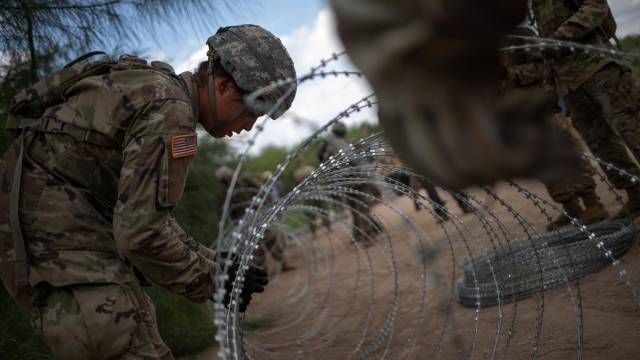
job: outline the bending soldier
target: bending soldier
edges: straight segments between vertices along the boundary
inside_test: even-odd
[[[19,135],[0,161],[0,177],[5,181],[0,193],[0,274],[4,286],[24,310],[57,359],[172,359],[172,355],[158,333],[153,304],[140,288],[141,280],[150,281],[195,302],[204,302],[214,294],[213,277],[221,271],[214,252],[203,246],[183,231],[170,214],[172,208],[181,199],[189,167],[197,151],[196,124],[200,123],[212,136],[220,138],[251,129],[258,116],[267,113],[274,119],[289,108],[296,92],[280,88],[264,95],[262,109],[258,110],[243,101],[243,95],[278,79],[295,78],[293,64],[280,40],[257,25],[223,27],[207,41],[209,58],[195,74],[187,72],[177,76],[168,64],[154,62],[150,64],[136,57],[83,62],[91,53],[68,65],[61,71],[18,94],[11,109],[9,127]],[[250,268],[246,273],[244,290],[239,296],[240,311],[244,311],[253,292],[261,292],[266,284],[266,273]],[[226,287],[234,280],[235,272],[229,271]],[[286,92],[289,96],[277,102]]]
[[[579,161],[577,171],[570,176],[547,179],[541,179],[553,200],[561,204],[566,212],[572,217],[577,218],[584,224],[592,224],[606,219],[608,214],[596,192],[596,184],[593,178],[595,171],[587,159],[581,158],[579,154],[585,152],[581,140],[571,130],[571,121],[558,114],[552,118],[552,128],[560,135],[561,139],[571,144],[570,151],[576,152],[576,157]],[[536,87],[546,87],[546,79],[548,75],[542,54],[529,51],[517,50],[504,52],[503,59],[506,75],[503,84],[503,91],[518,91],[523,88]],[[570,224],[570,218],[561,214],[547,226],[547,231]],[[517,28],[513,35],[517,36],[536,37],[536,33],[529,27],[522,26]],[[507,45],[512,46],[524,45],[525,41],[521,38],[510,38]],[[612,144],[621,141],[619,137],[614,137],[609,140]],[[581,199],[584,207],[580,203]]]
[[[287,264],[284,257],[285,253],[285,247],[284,240],[280,232],[270,228],[266,231],[258,249],[253,252],[254,258],[251,264],[262,269],[267,270],[267,253],[271,255],[276,261],[280,263],[282,271],[292,270],[294,268]],[[245,214],[247,207],[249,207],[254,196],[258,194],[260,190],[261,184],[250,177],[242,176],[237,179],[230,201],[229,218],[232,222],[236,222]],[[225,196],[230,188],[233,172],[230,168],[224,166],[216,170],[215,175],[222,185]],[[274,201],[270,194],[268,198],[270,203]]]
[[[640,89],[629,68],[610,58],[593,55],[586,52],[571,53],[562,50],[556,51],[547,51],[546,57],[562,96],[566,97],[574,125],[583,137],[595,156],[637,177],[640,173],[640,169],[627,154],[627,147],[636,159],[640,158]],[[612,48],[610,41],[615,35],[616,24],[606,0],[532,0],[532,8],[538,30],[539,36],[605,48]],[[640,187],[638,183],[612,169],[605,169],[609,178],[615,187],[626,191],[628,199],[623,208],[614,218],[623,217],[627,214],[636,215],[640,210]],[[611,142],[618,133],[623,141]]]
[[[310,230],[313,236],[315,236],[317,231],[318,226],[316,222],[318,216],[323,227],[330,231],[331,229],[331,223],[328,214],[321,214],[315,213],[313,214],[307,214],[309,230]],[[298,159],[297,168],[294,172],[294,179],[298,185],[300,183],[310,176],[314,169],[312,166],[306,164],[303,158]],[[309,205],[309,206],[321,209],[327,210],[329,209],[325,201],[313,199],[305,200],[305,204]]]
[[[355,192],[345,194],[343,199],[350,208],[352,215],[352,233],[355,240],[363,243],[367,246],[372,245],[374,236],[385,231],[380,223],[371,213],[372,207],[376,205],[381,197],[380,189],[373,184],[366,182],[360,182],[349,186]],[[342,122],[336,122],[331,129],[331,136],[327,139],[326,146],[322,146],[323,150],[321,156],[322,161],[327,161],[329,157],[337,155],[341,149],[346,149],[350,146],[346,139],[347,128]],[[358,166],[352,163],[351,166]]]

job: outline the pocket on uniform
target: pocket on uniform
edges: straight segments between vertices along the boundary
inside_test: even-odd
[[[176,135],[167,137],[164,141],[164,153],[162,159],[159,177],[158,194],[158,207],[172,207],[176,205],[182,197],[185,187],[189,169],[197,150],[196,144],[183,143],[187,141],[195,141],[195,134],[189,134],[185,135]]]

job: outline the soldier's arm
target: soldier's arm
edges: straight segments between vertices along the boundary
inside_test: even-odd
[[[510,66],[507,70],[507,79],[518,86],[527,86],[532,85],[538,83],[542,83],[546,76],[545,64],[538,62],[532,62],[523,64]]]
[[[581,39],[602,24],[608,14],[609,8],[606,0],[584,0],[580,5],[577,11],[556,30],[554,37],[572,41],[576,41]],[[573,0],[577,2],[579,0]]]
[[[122,255],[144,274],[151,281],[193,301],[202,302],[209,298],[213,292],[212,277],[221,270],[206,253],[202,246],[184,232],[170,214],[171,209],[181,198],[187,174],[193,155],[173,157],[172,140],[179,135],[194,134],[193,126],[187,126],[193,120],[188,104],[178,100],[166,100],[150,103],[142,114],[131,126],[126,137],[123,152],[123,166],[120,175],[117,204],[114,210],[114,233],[117,246]]]

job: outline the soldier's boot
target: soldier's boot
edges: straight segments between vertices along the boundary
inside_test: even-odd
[[[614,214],[613,219],[622,219],[630,216],[634,218],[640,215],[640,184],[633,187],[626,189],[627,196],[628,198],[622,209],[615,215]]]
[[[574,218],[581,218],[583,210],[577,198],[573,198],[565,201],[561,203],[565,212]],[[560,214],[557,218],[547,225],[546,229],[549,231],[571,224],[571,219],[564,214]]]
[[[588,225],[600,222],[606,219],[609,215],[607,211],[601,201],[598,195],[594,192],[581,196],[585,208],[581,215],[581,222]]]

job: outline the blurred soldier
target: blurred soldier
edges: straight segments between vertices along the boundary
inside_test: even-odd
[[[552,67],[552,71],[562,95],[566,95],[574,125],[585,139],[594,155],[635,176],[640,176],[640,169],[627,155],[626,150],[622,143],[610,143],[617,132],[636,159],[640,159],[640,89],[629,68],[609,58],[593,55],[586,52],[573,53],[562,50],[551,49],[545,54]],[[606,0],[532,0],[533,15],[541,36],[605,48],[612,48],[610,41],[615,35],[616,24]],[[640,210],[640,186],[628,177],[623,176],[612,170],[607,174],[617,188],[626,190],[628,199],[620,213],[613,217],[621,217],[627,214],[636,215]]]
[[[363,243],[367,246],[373,245],[374,236],[384,231],[382,225],[372,216],[371,211],[372,207],[376,205],[381,197],[381,193],[377,186],[371,183],[363,181],[357,183],[349,186],[356,193],[349,193],[345,194],[345,199],[346,203],[350,208],[352,214],[353,228],[352,233],[355,240]],[[322,162],[326,161],[332,156],[336,156],[340,150],[348,150],[349,144],[346,139],[347,129],[344,123],[340,122],[336,122],[331,129],[331,134],[326,141],[326,145],[320,145],[323,150],[321,154]],[[352,166],[356,167],[364,164],[364,160],[351,161]],[[359,173],[358,177],[364,176]]]
[[[284,185],[282,181],[278,178],[271,189],[270,195],[273,201],[275,201],[279,200],[284,189]],[[269,178],[273,175],[271,171],[264,171],[261,175],[261,179],[263,183],[267,182]]]
[[[308,225],[309,229],[315,237],[317,229],[316,219],[319,217],[322,225],[328,230],[331,231],[331,224],[328,214],[322,214],[317,213],[313,214],[305,214],[309,220]],[[305,163],[303,158],[298,159],[297,168],[294,173],[294,179],[298,185],[300,183],[310,176],[314,169],[315,168]],[[303,201],[309,206],[327,210],[328,207],[326,201],[311,199]]]
[[[434,213],[439,216],[435,219],[439,223],[450,220],[446,206],[446,203],[438,193],[433,183],[422,177],[412,175],[400,169],[397,169],[388,174],[389,178],[401,183],[417,192],[422,188],[426,191],[430,199],[433,203],[433,207]],[[452,191],[450,193],[462,210],[464,214],[472,213],[476,210],[468,203],[467,198],[464,193],[457,193],[458,197]],[[386,161],[390,164],[403,168],[405,166],[397,156],[387,156]],[[414,198],[414,205],[417,212],[421,210],[419,198]]]
[[[568,154],[555,139],[548,123],[540,120],[550,116],[551,98],[541,90],[500,95],[498,89],[501,76],[498,49],[504,36],[525,18],[528,0],[453,0],[449,1],[423,0],[392,1],[388,0],[331,0],[336,13],[339,34],[351,59],[365,74],[379,101],[380,122],[395,150],[406,164],[434,182],[453,189],[459,189],[470,185],[488,183],[499,179],[538,175],[545,171],[552,173],[566,169],[575,159],[562,157]]]
[[[251,264],[254,266],[267,270],[267,252],[277,261],[282,265],[281,271],[286,271],[294,268],[285,263],[284,255],[285,249],[284,240],[279,232],[270,228],[265,233],[259,244],[259,248],[253,253],[254,259]],[[254,196],[259,193],[261,186],[259,182],[249,177],[242,176],[237,179],[230,199],[229,218],[232,222],[237,221],[245,214],[246,210],[250,205]],[[223,195],[224,199],[230,187],[233,174],[233,170],[225,166],[216,170],[215,175],[222,185]],[[269,195],[268,202],[270,203],[275,200]]]
[[[96,54],[90,53],[69,64],[62,70],[19,93],[11,106],[8,127],[16,132],[18,138],[0,160],[0,178],[4,179],[0,194],[0,274],[4,286],[27,313],[34,326],[57,359],[173,359],[172,353],[159,336],[153,304],[139,286],[148,280],[194,302],[204,302],[214,294],[213,276],[222,271],[214,252],[200,244],[181,229],[170,213],[182,196],[189,167],[197,151],[196,123],[200,123],[213,137],[229,136],[251,128],[262,111],[256,111],[243,101],[243,95],[278,79],[295,77],[293,64],[280,40],[264,29],[250,24],[223,28],[207,40],[209,60],[201,65],[198,72],[176,75],[170,65],[127,56],[115,61],[107,57],[88,63],[82,61]],[[240,311],[244,311],[253,292],[261,292],[266,284],[266,273],[250,267],[246,272],[243,291],[239,296]],[[293,100],[293,94],[279,102],[281,106],[268,112],[275,118],[287,110]],[[227,304],[238,265],[232,262],[225,287]],[[287,89],[279,89],[263,95],[264,102],[274,104]]]
[[[608,214],[596,192],[596,184],[593,178],[595,171],[587,159],[576,157],[580,159],[578,171],[571,175],[546,179],[541,179],[553,200],[561,204],[566,212],[572,217],[577,218],[584,224],[592,224],[606,219]],[[545,86],[545,81],[548,76],[548,72],[541,53],[532,51],[517,50],[503,52],[503,60],[505,68],[505,78],[503,85],[503,91],[518,91],[524,88]],[[552,117],[552,126],[564,140],[571,143],[571,150],[577,154],[586,152],[580,138],[571,131],[571,120],[560,115]],[[570,218],[561,214],[547,226],[547,231],[570,224]],[[517,36],[536,37],[537,35],[533,29],[525,26],[519,26],[513,35]],[[510,38],[505,45],[510,46],[524,45],[526,41],[522,38]],[[607,140],[610,147],[622,141],[619,137],[615,136]],[[580,203],[581,199],[585,208]]]

